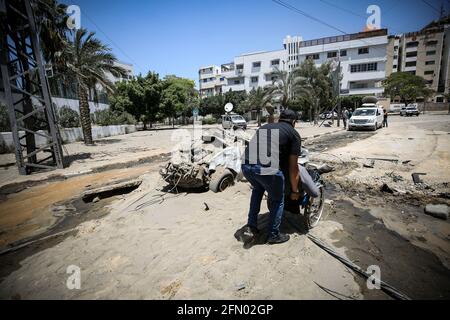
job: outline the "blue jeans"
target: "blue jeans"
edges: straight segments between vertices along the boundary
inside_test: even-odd
[[[261,166],[257,165],[252,165],[242,164],[242,170],[243,174],[253,187],[250,204],[250,208],[248,216],[248,226],[256,228],[258,215],[260,211],[261,202],[265,191],[268,192],[270,206],[269,210],[270,212],[269,221],[269,237],[275,237],[279,235],[279,229],[284,212],[284,189],[285,185],[283,172],[279,171],[272,175],[261,175]]]

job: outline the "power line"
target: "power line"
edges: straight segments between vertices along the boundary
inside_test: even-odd
[[[366,20],[367,17],[363,15],[357,13],[342,7],[338,6],[334,4],[324,0],[320,0],[321,2],[325,4],[333,7],[345,12],[363,19]],[[386,25],[382,25],[383,28],[386,28],[392,30],[397,33],[403,33],[399,31]],[[383,11],[384,14],[387,11]]]
[[[84,10],[82,12],[83,16],[87,17],[88,19],[97,29],[99,31],[111,42],[114,47],[115,47],[120,51],[121,51],[124,56],[128,59],[135,65],[143,71],[146,70],[141,66],[132,58],[118,45],[94,22],[94,20],[89,17]]]
[[[290,10],[300,14],[310,19],[320,23],[341,33],[345,35],[350,35],[350,34],[332,25],[305,12],[291,5],[280,0],[271,0],[274,2]],[[365,43],[369,45],[373,45],[367,41],[363,39],[357,39],[360,41]],[[393,55],[390,55],[386,47],[386,51],[385,52],[388,57],[393,58]],[[384,50],[379,48],[378,48],[374,48],[374,50]]]
[[[312,16],[309,14],[289,4],[279,0],[271,0],[274,2],[290,10],[298,13],[310,19],[320,23],[341,33],[346,34],[348,34],[346,32],[324,21]]]
[[[431,8],[438,12],[440,14],[441,14],[441,10],[439,9],[438,9],[432,5],[427,1],[426,0],[422,0],[422,2],[429,6]]]

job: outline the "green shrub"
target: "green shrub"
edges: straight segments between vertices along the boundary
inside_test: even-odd
[[[0,107],[0,132],[10,132],[11,130],[10,122],[9,119],[9,115],[7,107],[5,105],[1,104]]]
[[[136,119],[130,114],[126,112],[122,112],[118,113],[110,110],[111,109],[103,109],[105,110],[100,110],[95,112],[94,123],[100,126],[119,125],[129,124],[128,125],[136,124]]]
[[[218,123],[216,122],[218,121],[214,118],[203,118],[202,120],[202,124],[205,125],[209,125]]]
[[[70,128],[79,127],[80,125],[80,118],[79,113],[66,106],[64,106],[60,108],[58,113],[59,117],[58,121],[60,125],[64,128]]]

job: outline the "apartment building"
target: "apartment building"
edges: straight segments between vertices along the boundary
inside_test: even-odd
[[[302,63],[307,59],[313,60],[317,66],[333,60],[336,64],[340,62],[342,72],[341,89],[341,95],[372,95],[381,96],[384,90],[380,82],[386,78],[386,70],[388,37],[386,29],[377,30],[339,36],[329,37],[301,42],[295,66],[297,66]]]
[[[225,83],[223,87],[223,92],[234,91],[251,91],[253,88],[262,87],[272,84],[274,79],[272,73],[277,69],[283,69],[286,59],[286,54],[285,50],[258,52],[245,54],[235,57],[233,63],[222,64],[221,69],[222,77],[225,77]]]
[[[225,78],[221,74],[221,70],[219,66],[212,65],[204,67],[201,67],[199,71],[199,83],[200,81],[199,89],[199,93],[201,97],[207,97],[222,93],[222,88],[225,83]]]
[[[236,91],[250,91],[254,88],[270,85],[274,79],[272,72],[277,69],[289,72],[307,59],[311,59],[318,65],[330,61],[340,61],[343,75],[341,83],[341,95],[368,94],[380,95],[384,92],[381,83],[386,74],[387,48],[388,43],[387,30],[379,30],[340,36],[317,39],[305,41],[299,36],[292,37],[288,35],[283,41],[283,50],[267,51],[243,54],[234,58],[233,62],[222,64],[220,69],[216,66],[211,66],[199,69],[200,91],[203,97],[221,92]]]
[[[412,32],[390,37],[389,50],[393,49],[393,59],[389,60],[386,76],[394,72],[409,72],[425,79],[428,87],[437,93],[432,98],[434,102],[444,102],[443,93],[449,93],[450,77],[450,57],[449,53],[450,45],[450,16],[431,23],[421,30],[416,32]]]

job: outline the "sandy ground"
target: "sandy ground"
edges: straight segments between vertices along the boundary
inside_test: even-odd
[[[178,129],[169,129],[149,131],[140,131],[129,134],[104,138],[96,140],[94,146],[87,146],[80,142],[71,143],[63,146],[63,151],[65,155],[68,166],[64,169],[36,172],[30,175],[24,176],[19,175],[15,162],[15,158],[14,154],[0,154],[0,188],[17,183],[22,183],[36,181],[40,181],[57,177],[69,177],[82,174],[86,174],[107,169],[111,166],[122,167],[132,164],[144,163],[159,155],[170,153],[180,137],[180,130],[186,130],[187,134],[192,134],[193,130],[193,126],[184,126]],[[341,129],[334,127],[314,127],[307,123],[301,123],[297,127],[303,138],[306,138],[328,133],[339,131]],[[218,125],[206,125],[201,128],[207,131],[216,129],[221,127]],[[250,125],[248,131],[250,135],[256,130],[256,125]]]
[[[245,224],[251,186],[242,181],[219,195],[209,192],[185,193],[165,195],[159,191],[163,185],[154,168],[143,172],[141,186],[132,193],[96,203],[97,208],[106,207],[107,215],[100,219],[89,220],[75,227],[74,232],[45,244],[36,244],[21,252],[6,254],[1,257],[0,297],[8,299],[50,298],[63,299],[120,298],[169,299],[387,299],[385,293],[368,291],[364,281],[310,241],[302,231],[297,216],[286,214],[281,230],[291,234],[291,241],[277,246],[257,245],[247,250],[233,235]],[[313,152],[312,157],[335,165],[337,171],[327,176],[327,198],[335,201],[325,206],[323,221],[311,232],[364,268],[372,264],[380,264],[387,281],[414,297],[445,298],[450,297],[450,275],[448,265],[450,234],[449,223],[424,215],[423,206],[429,201],[436,201],[435,193],[446,189],[438,185],[448,181],[449,132],[448,128],[449,118],[426,116],[416,119],[393,119],[390,127],[373,134],[354,134],[349,138],[342,133],[317,140],[310,146],[327,150],[319,154]],[[66,285],[69,265],[79,266],[81,273],[81,290],[69,290]],[[410,174],[417,170],[428,173],[422,180],[435,187],[435,191],[423,191],[412,185]],[[366,157],[388,157],[402,160],[396,164],[376,161],[373,169],[361,168]],[[386,182],[406,193],[384,195],[377,188]],[[259,223],[262,230],[266,230],[267,210],[263,202]],[[402,177],[403,181],[387,176],[392,171]],[[11,195],[3,205],[22,194]],[[73,194],[77,197],[79,189],[74,187]],[[85,181],[73,185],[85,186]],[[74,203],[67,198],[67,205]],[[405,165],[402,161],[411,160]]]
[[[292,240],[280,246],[260,245],[246,251],[233,235],[244,223],[250,187],[242,182],[222,194],[205,193],[171,196],[161,204],[153,204],[139,210],[134,209],[154,198],[147,190],[152,190],[159,179],[154,173],[144,177],[145,184],[131,196],[126,199],[115,202],[110,214],[101,220],[84,223],[75,236],[70,236],[56,246],[39,252],[21,262],[20,269],[10,274],[1,284],[0,294],[2,298],[10,298],[18,295],[23,299],[31,298],[86,299],[96,298],[179,299],[232,299],[236,298],[255,299],[300,299],[305,298],[328,299],[332,297],[318,287],[316,283],[352,298],[361,298],[359,286],[355,281],[352,273],[313,244],[305,236],[296,234],[298,229],[295,216],[288,216],[283,228],[292,235]],[[68,276],[66,270],[70,264],[81,267],[82,289],[73,291],[67,289],[65,283]],[[340,228],[339,224],[328,222],[321,225],[314,233],[323,237]],[[267,215],[260,220],[263,227]],[[204,210],[205,201],[209,207],[209,211]]]

